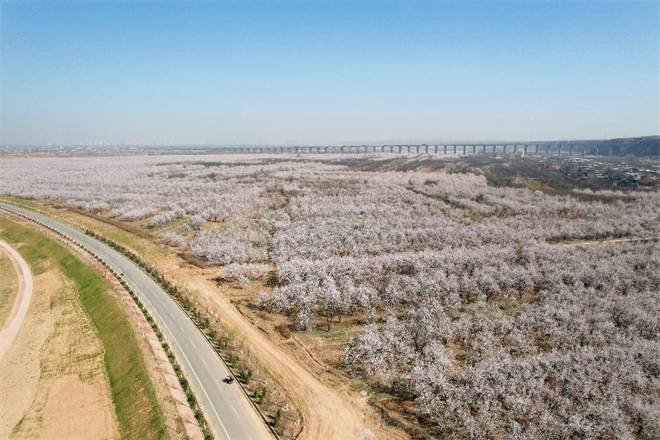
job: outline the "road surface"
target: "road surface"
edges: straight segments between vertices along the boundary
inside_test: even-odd
[[[11,260],[16,270],[18,278],[18,294],[6,323],[0,331],[0,360],[2,359],[17,333],[27,313],[33,292],[33,281],[31,272],[28,265],[18,252],[17,252],[5,242],[0,240],[0,248]]]
[[[273,440],[272,435],[245,395],[236,383],[230,385],[223,382],[223,378],[229,375],[228,370],[205,338],[184,312],[162,288],[130,260],[108,246],[81,232],[33,211],[5,203],[0,203],[0,208],[27,216],[55,229],[88,248],[106,260],[110,266],[120,273],[137,294],[149,312],[156,321],[177,358],[186,376],[192,387],[216,439],[257,440]]]

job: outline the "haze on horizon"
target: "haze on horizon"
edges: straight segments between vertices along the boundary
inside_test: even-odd
[[[108,142],[215,143],[334,143],[343,141],[409,139],[467,139],[474,140],[517,139],[584,139],[660,134],[660,2],[513,2],[509,3],[395,2],[326,3],[178,2],[38,2],[4,1],[0,4],[1,144],[76,144],[98,138]]]

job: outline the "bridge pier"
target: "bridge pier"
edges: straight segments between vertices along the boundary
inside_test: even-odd
[[[473,155],[476,154],[476,145],[472,145],[472,153]]]
[[[444,153],[446,156],[447,152],[447,145],[442,146],[444,147]]]
[[[424,146],[425,150],[425,154],[427,154],[428,156],[429,152],[429,148],[428,145],[425,144]]]
[[[434,148],[434,154],[438,155],[436,154],[438,154],[438,145],[435,145]]]
[[[456,154],[457,152],[457,145],[453,145],[453,153]]]

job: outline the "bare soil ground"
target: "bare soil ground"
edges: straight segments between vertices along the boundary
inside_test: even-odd
[[[7,352],[0,365],[0,438],[80,438],[113,439],[119,438],[119,428],[111,398],[110,388],[104,364],[102,345],[89,317],[85,314],[76,291],[62,273],[47,263],[41,261],[39,274],[34,277],[34,296],[24,322],[12,345]]]
[[[0,328],[2,328],[6,322],[15,301],[18,290],[18,278],[14,266],[8,256],[1,252],[0,253]]]
[[[167,432],[166,438],[176,440],[188,438],[183,423],[178,415],[176,403],[163,376],[163,372],[153,351],[152,346],[147,339],[140,325],[124,300],[114,289],[108,288],[107,293],[113,296],[119,306],[120,310],[125,314],[128,322],[136,336],[137,345],[144,363],[150,384],[163,415],[163,421]],[[67,417],[75,407],[75,398],[73,407],[69,402],[71,400],[64,395],[62,400],[69,404],[62,405],[60,401],[55,403],[53,409],[69,408],[60,415]],[[66,433],[61,436],[49,431],[46,438],[88,438],[87,434],[80,436],[76,434]],[[71,383],[71,377],[57,383],[66,382],[67,386],[62,388],[62,392],[75,388]],[[68,280],[62,273],[54,269],[50,269],[51,264],[47,264],[49,270],[54,270],[64,281]],[[46,271],[41,260],[37,265],[36,270],[40,272]],[[82,407],[88,406],[84,401],[84,396],[77,398],[82,401]],[[94,433],[91,438],[105,438]],[[116,422],[115,408],[111,406],[111,409]],[[103,347],[101,343],[101,360],[103,363]],[[85,315],[90,324],[89,317],[84,310],[80,309]],[[83,423],[89,423],[86,417],[82,417]],[[76,291],[76,296],[78,299],[80,293]],[[51,299],[51,312],[53,309],[53,303]],[[104,379],[107,385],[107,373]],[[73,345],[79,345],[74,340]],[[79,300],[77,305],[82,306]],[[75,286],[69,287],[75,290]],[[102,365],[105,371],[106,365]],[[6,437],[0,434],[0,438]],[[93,325],[94,333],[96,329]]]
[[[169,276],[185,282],[193,291],[201,293],[198,300],[220,316],[223,326],[235,332],[240,340],[244,338],[251,350],[277,377],[304,416],[304,429],[299,438],[304,439],[331,439],[344,440],[361,437],[370,432],[376,438],[406,438],[405,433],[385,426],[378,415],[368,403],[368,399],[346,383],[345,378],[336,375],[324,365],[315,360],[303,346],[292,340],[284,340],[269,322],[256,323],[252,314],[243,307],[239,308],[231,301],[231,294],[242,295],[246,292],[218,285],[213,279],[218,276],[219,269],[201,269],[188,265],[181,266],[170,260],[161,263],[161,267]],[[255,291],[259,287],[253,284]]]

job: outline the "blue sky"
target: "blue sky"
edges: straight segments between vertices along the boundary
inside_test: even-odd
[[[660,2],[333,2],[4,2],[0,3],[2,144],[77,144],[91,140],[190,143],[326,143],[347,141],[431,139],[497,140],[531,140],[616,137],[660,134]]]

